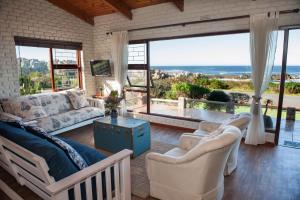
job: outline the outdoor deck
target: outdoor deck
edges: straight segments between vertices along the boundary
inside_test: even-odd
[[[202,120],[221,123],[232,116],[232,114],[221,112],[211,111],[203,109],[196,109],[192,108],[178,109],[178,105],[172,105],[152,103],[151,106],[151,113],[155,114],[166,115],[183,118],[191,119]],[[282,119],[281,122],[280,132],[279,145],[289,146],[294,147],[300,148],[300,120],[292,121],[287,121],[286,119]],[[147,112],[146,105],[145,105],[138,108],[134,109],[135,112]],[[273,118],[273,125],[276,126],[276,119]]]

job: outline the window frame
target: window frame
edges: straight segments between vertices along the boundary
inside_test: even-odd
[[[66,69],[73,69],[77,70],[78,76],[78,87],[82,89],[82,75],[81,58],[81,54],[80,50],[77,49],[76,52],[76,64],[54,64],[53,59],[53,48],[49,48],[50,62],[51,78],[52,86],[52,90],[57,92],[58,91],[63,91],[56,88],[55,79],[55,70]]]
[[[81,61],[82,63],[81,57],[82,43],[78,42],[66,41],[54,40],[42,39],[32,38],[28,37],[14,36],[15,46],[20,46],[35,47],[39,48],[40,47],[49,49],[49,66],[51,83],[53,92],[62,91],[64,91],[56,88],[55,81],[55,70],[60,69],[76,69],[78,74],[78,86],[79,88],[83,88],[82,79],[83,81],[82,74],[82,68]],[[53,59],[53,49],[59,49],[76,50],[76,64],[54,64]]]

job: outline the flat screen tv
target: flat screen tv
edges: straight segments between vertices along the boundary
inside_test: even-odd
[[[90,60],[91,70],[92,76],[111,76],[111,69],[110,65],[109,60],[92,60],[91,62]]]

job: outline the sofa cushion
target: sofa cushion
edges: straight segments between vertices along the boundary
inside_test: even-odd
[[[89,106],[89,104],[85,96],[83,91],[78,89],[72,89],[74,90],[70,90],[66,91],[67,96],[68,96],[71,103],[74,109],[78,109]]]
[[[101,109],[93,107],[86,107],[78,110],[73,110],[63,113],[43,118],[37,119],[37,124],[38,126],[43,128],[45,131],[50,132],[70,126],[71,126],[77,123],[97,117],[103,116]]]
[[[46,117],[48,116],[44,109],[43,108],[40,100],[37,96],[33,95],[29,95],[27,96],[19,96],[21,97],[3,99],[2,98],[1,103],[5,112],[15,115],[19,117],[23,118],[24,121],[28,121],[33,120],[40,118]]]
[[[57,92],[55,93],[48,93],[38,94],[37,96],[40,98],[41,104],[46,112],[49,116],[55,115],[69,111],[73,109],[68,97],[65,92]]]
[[[2,122],[0,122],[0,135],[23,147],[31,152],[44,158],[49,168],[49,172],[50,176],[54,177],[55,181],[57,181],[70,175],[78,171],[78,169],[68,157],[65,152],[55,145],[48,141],[30,133],[20,128],[15,127]],[[96,150],[72,140],[63,138],[60,138],[74,148],[83,158],[89,166],[93,164],[106,158],[105,156],[97,151]]]
[[[72,163],[64,152],[53,144],[39,137],[25,131],[25,130],[6,124],[7,123],[0,122],[0,135],[23,147],[39,156],[43,157],[48,165],[49,169],[49,173],[56,181],[68,176],[78,171],[77,167]]]

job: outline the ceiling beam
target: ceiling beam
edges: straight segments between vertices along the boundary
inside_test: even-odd
[[[112,7],[117,11],[121,13],[129,19],[132,20],[132,15],[131,8],[122,0],[104,0],[104,2],[105,2]]]
[[[172,0],[172,1],[178,9],[182,12],[184,11],[184,0]]]
[[[89,15],[85,12],[72,5],[72,4],[67,1],[63,0],[47,0],[47,1],[64,10],[70,13],[86,22],[92,25],[94,25],[94,17],[90,15]]]

